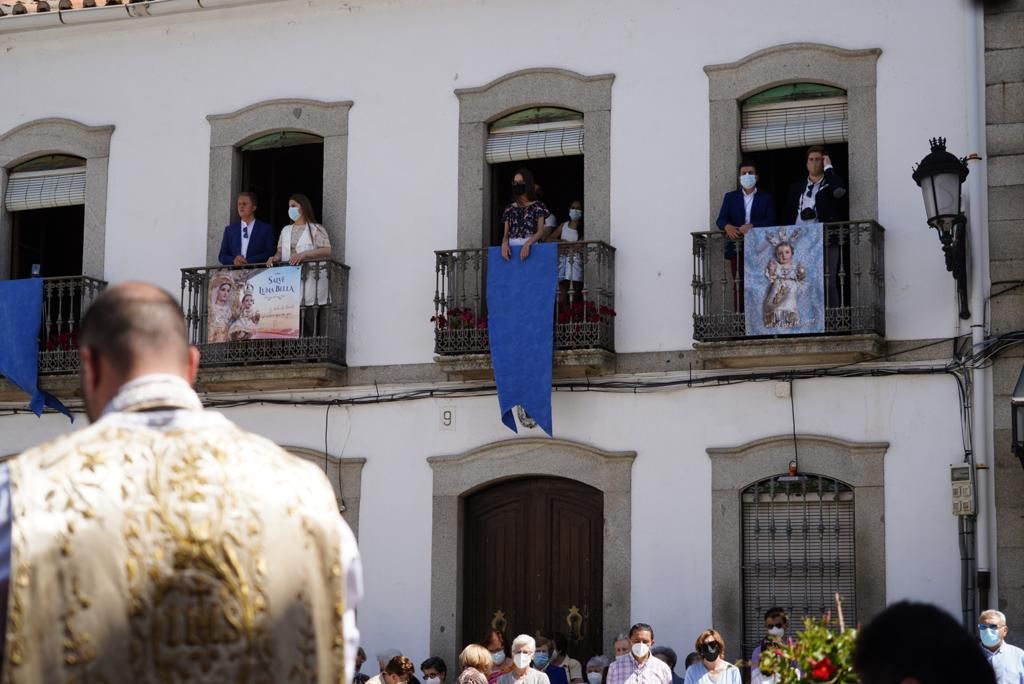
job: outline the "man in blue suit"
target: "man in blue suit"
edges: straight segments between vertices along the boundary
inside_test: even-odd
[[[276,251],[276,242],[272,226],[255,218],[257,203],[255,194],[250,192],[241,192],[238,197],[236,206],[240,221],[225,227],[218,261],[225,266],[237,266],[249,263],[265,263]]]
[[[718,228],[726,232],[725,257],[729,262],[734,286],[734,308],[738,311],[742,311],[742,289],[737,283],[737,273],[742,277],[743,252],[737,253],[736,242],[753,227],[770,226],[776,225],[775,203],[771,194],[757,189],[758,175],[756,167],[753,162],[744,159],[738,167],[740,189],[727,192],[724,196],[716,224]]]

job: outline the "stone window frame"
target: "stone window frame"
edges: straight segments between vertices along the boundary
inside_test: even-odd
[[[311,463],[325,473],[333,488],[340,512],[358,540],[362,471],[368,459],[359,457],[341,457],[318,450],[293,446],[281,446],[285,451]]]
[[[712,537],[716,551],[712,556],[712,622],[728,644],[742,644],[743,599],[741,566],[742,492],[753,483],[787,472],[794,455],[794,435],[787,434],[760,439],[733,447],[707,448],[712,468]],[[885,506],[884,461],[889,442],[853,442],[831,437],[805,434],[796,436],[800,470],[836,479],[851,487],[854,493],[855,580],[858,622],[865,623],[886,607],[885,541],[884,510]],[[798,620],[804,616],[790,616]]]
[[[66,118],[47,118],[32,121],[18,126],[0,136],[0,279],[10,278],[11,244],[14,217],[5,208],[4,199],[10,170],[20,164],[41,156],[60,154],[84,158],[86,162],[86,195],[83,242],[82,275],[104,280],[105,241],[110,143],[115,126],[89,126]]]
[[[234,220],[236,195],[241,191],[242,156],[241,147],[251,141],[268,134],[283,131],[294,131],[316,135],[323,139],[323,206],[321,220],[331,239],[333,259],[344,263],[347,191],[348,120],[353,101],[330,102],[305,99],[277,99],[253,104],[233,112],[206,116],[210,126],[210,168],[208,192],[207,264],[217,264],[224,227]]]
[[[432,535],[430,621],[430,652],[455,659],[468,637],[462,634],[463,548],[463,517],[465,497],[504,480],[532,476],[564,478],[585,484],[601,491],[604,497],[603,570],[603,645],[610,651],[614,638],[631,617],[631,480],[635,451],[606,451],[581,443],[549,438],[520,438],[487,444],[459,454],[426,458],[433,472]]]
[[[610,214],[610,122],[614,73],[589,76],[558,68],[532,68],[506,74],[483,86],[458,89],[454,91],[459,100],[458,195],[458,248],[463,249],[488,247],[490,242],[491,192],[491,175],[485,154],[490,124],[506,115],[532,107],[558,107],[582,112],[584,121],[584,209],[587,220],[588,239],[611,243]]]
[[[792,83],[809,82],[826,84],[846,90],[849,110],[848,169],[839,170],[849,179],[850,217],[856,220],[878,220],[878,203],[876,73],[877,61],[883,50],[876,48],[852,50],[817,43],[790,43],[759,50],[734,62],[704,66],[709,83],[709,230],[717,217],[724,193],[736,188],[736,167],[742,157],[740,146],[741,106],[746,99],[769,88]]]

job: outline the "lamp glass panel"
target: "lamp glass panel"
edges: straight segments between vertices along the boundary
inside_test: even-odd
[[[932,177],[935,207],[936,214],[930,214],[929,218],[938,215],[955,215],[960,213],[960,176],[956,173],[943,173]]]

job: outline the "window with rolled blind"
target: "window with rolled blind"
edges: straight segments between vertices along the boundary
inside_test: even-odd
[[[764,612],[775,606],[783,607],[790,617],[790,630],[797,632],[805,616],[820,617],[829,611],[835,616],[835,593],[840,595],[846,624],[856,624],[856,595],[854,493],[851,487],[837,480],[823,476],[802,474],[796,476],[780,475],[756,482],[742,491],[742,568],[743,650],[748,657],[764,636]]]
[[[5,208],[9,211],[21,211],[72,206],[85,204],[86,174],[85,160],[75,157],[61,155],[50,155],[34,159],[12,168],[8,181],[4,198]]]
[[[504,117],[491,124],[485,150],[486,161],[490,164],[497,164],[506,162],[571,156],[584,154],[584,129],[583,114],[570,110],[552,107],[539,107],[520,111]]]
[[[849,133],[849,118],[847,96],[842,89],[817,84],[799,83],[769,89],[746,100],[742,105],[740,142],[742,151],[749,152],[794,148],[847,142]]]

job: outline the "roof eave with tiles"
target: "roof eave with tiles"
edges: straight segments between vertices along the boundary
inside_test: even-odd
[[[17,0],[13,2],[0,0],[0,33],[64,25],[95,23],[139,17],[158,16],[198,10],[273,2],[281,0]]]

